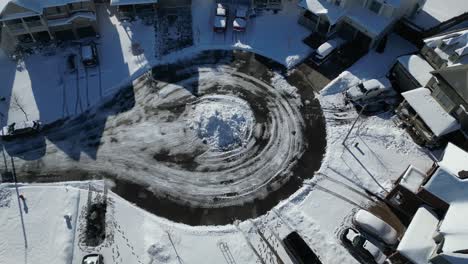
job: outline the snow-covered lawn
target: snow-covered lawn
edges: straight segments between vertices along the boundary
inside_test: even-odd
[[[78,204],[80,199],[80,195],[77,189],[71,188],[49,186],[45,188],[41,186],[20,186],[17,191],[14,185],[8,185],[4,184],[0,186],[0,232],[1,236],[0,243],[0,263],[4,264],[15,263],[70,263],[72,259],[75,233],[75,224],[78,214]],[[23,195],[24,201],[18,198],[18,194]],[[71,216],[70,220],[67,224],[66,215]]]

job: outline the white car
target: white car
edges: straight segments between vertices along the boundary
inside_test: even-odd
[[[7,139],[12,138],[16,136],[19,136],[28,134],[32,134],[40,131],[42,125],[40,121],[39,120],[35,120],[33,121],[26,121],[18,123],[13,123],[2,128],[0,136],[4,139]]]
[[[347,100],[355,102],[362,102],[374,98],[382,96],[383,97],[391,96],[395,96],[397,94],[392,87],[390,81],[386,78],[381,78],[379,79],[372,79],[362,82],[357,85],[351,87],[347,90],[345,95]]]
[[[334,53],[342,46],[347,42],[344,39],[337,37],[327,41],[319,46],[314,53],[312,60],[318,65],[322,64],[324,62]]]
[[[354,215],[353,220],[353,224],[375,238],[382,241],[388,245],[392,246],[398,244],[398,235],[396,230],[387,223],[381,219],[369,212],[361,209]]]
[[[236,9],[236,13],[235,18],[233,22],[233,30],[236,31],[243,32],[246,30],[248,13],[248,7],[244,6],[240,6]]]
[[[227,17],[228,11],[226,7],[222,4],[217,2],[215,12],[214,23],[213,28],[214,32],[218,32],[222,33],[226,31],[227,21]]]
[[[370,258],[374,260],[378,264],[382,264],[386,262],[387,257],[379,248],[369,241],[364,237],[356,230],[352,228],[346,228],[341,234],[341,239],[345,244],[348,247],[352,250],[356,251],[360,257],[368,260]]]

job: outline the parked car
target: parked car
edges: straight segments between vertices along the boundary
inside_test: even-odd
[[[227,7],[223,4],[219,3],[217,3],[216,6],[213,29],[215,33],[216,32],[222,33],[226,31],[227,23],[227,17],[228,11]]]
[[[85,256],[84,257],[82,263],[83,264],[104,264],[104,260],[102,255],[100,254],[89,254]]]
[[[97,66],[98,62],[98,55],[96,45],[95,43],[91,42],[91,43],[84,45],[81,46],[81,58],[82,62],[85,67],[92,67]]]
[[[337,37],[334,38],[329,40],[319,46],[315,51],[312,57],[312,61],[317,65],[319,65],[323,63],[324,62],[341,48],[346,42],[344,39]]]
[[[392,246],[396,245],[398,242],[398,238],[397,231],[387,223],[381,219],[369,212],[365,210],[361,209],[353,217],[353,224],[360,229],[379,240],[383,241],[386,244]]]
[[[233,30],[235,31],[244,32],[246,29],[247,24],[248,10],[249,10],[247,6],[240,6],[236,9],[236,13],[235,18],[233,22]]]
[[[287,237],[283,239],[283,241],[286,247],[287,252],[292,259],[294,263],[303,264],[321,264],[321,261],[297,232],[291,232]]]
[[[76,66],[75,61],[76,55],[72,53],[73,54],[69,54],[67,58],[67,62],[68,68],[70,71],[71,72],[75,71],[76,70]]]
[[[41,123],[38,119],[34,121],[27,121],[19,123],[13,123],[2,128],[1,135],[2,139],[3,139],[7,140],[18,136],[25,135],[33,134],[39,132],[41,128]]]
[[[359,262],[367,263],[372,262],[376,264],[384,264],[387,258],[383,252],[376,246],[371,242],[362,236],[360,232],[352,228],[345,228],[340,234],[340,239],[348,249],[352,251],[352,254],[363,260]]]
[[[386,77],[378,79],[371,79],[360,83],[356,85],[351,87],[346,91],[345,96],[347,100],[357,103],[362,103],[365,101],[377,98],[382,97],[396,96],[397,94],[392,87],[391,83]]]

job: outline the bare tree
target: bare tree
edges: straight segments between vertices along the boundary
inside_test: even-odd
[[[11,107],[14,109],[16,109],[22,111],[27,121],[29,120],[28,115],[25,110],[20,98],[15,94],[13,94],[12,99],[12,103]]]

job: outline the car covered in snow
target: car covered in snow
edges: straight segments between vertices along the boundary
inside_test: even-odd
[[[217,32],[222,33],[226,31],[227,23],[227,19],[228,11],[227,7],[224,4],[218,3],[216,5],[214,20],[214,23],[213,28],[214,32]]]
[[[317,48],[313,54],[312,59],[313,62],[318,65],[322,64],[324,62],[341,48],[346,42],[345,40],[339,37],[336,37],[329,40],[322,44]]]
[[[362,103],[369,100],[374,99],[381,97],[385,97],[396,96],[397,94],[392,87],[391,83],[386,77],[378,79],[372,79],[361,82],[358,84],[347,89],[345,96],[347,100],[357,103]]]
[[[82,263],[83,264],[104,264],[104,260],[102,255],[100,254],[89,254],[85,256],[84,257]]]
[[[235,31],[244,32],[246,29],[247,24],[248,10],[249,10],[247,6],[239,6],[236,10],[235,18],[233,21],[233,30]]]
[[[390,246],[395,246],[398,242],[398,236],[397,232],[394,228],[384,221],[371,213],[365,210],[361,209],[353,216],[353,224],[358,228],[375,238],[381,241]]]
[[[385,254],[374,244],[368,240],[358,231],[353,228],[345,228],[340,234],[340,238],[344,245],[351,251],[353,255],[361,260],[360,262],[365,263],[384,264],[387,258]]]
[[[2,128],[1,135],[2,139],[7,140],[18,136],[34,134],[40,131],[42,125],[40,121],[39,120],[36,120],[32,121],[26,121],[17,123],[13,123]]]
[[[91,42],[91,43],[84,45],[81,46],[81,58],[82,62],[85,67],[92,67],[97,66],[98,62],[98,57],[97,48],[95,43]]]

